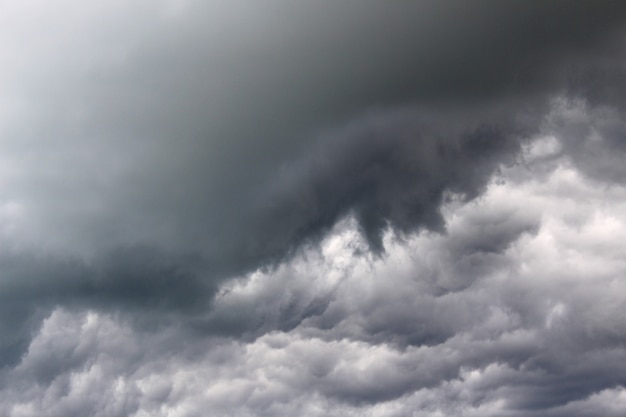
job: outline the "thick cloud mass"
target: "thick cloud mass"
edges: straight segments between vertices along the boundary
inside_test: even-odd
[[[138,2],[94,5],[46,5],[5,7],[6,37],[13,40],[5,53],[3,75],[9,88],[1,103],[9,115],[3,123],[3,204],[6,220],[3,229],[15,245],[90,254],[116,245],[151,244],[173,250],[203,251],[229,271],[253,266],[268,256],[278,256],[293,243],[290,228],[316,228],[307,224],[274,225],[282,240],[274,243],[275,253],[251,253],[249,262],[238,257],[245,242],[264,242],[267,236],[252,237],[249,230],[268,220],[251,209],[273,198],[262,193],[276,178],[278,166],[293,166],[293,159],[312,151],[324,154],[337,150],[319,150],[319,133],[356,124],[363,134],[341,150],[345,154],[375,152],[385,137],[401,135],[390,143],[411,165],[437,158],[429,144],[422,147],[417,142],[444,140],[441,146],[484,132],[495,142],[497,134],[522,129],[534,131],[551,95],[569,91],[595,97],[594,104],[606,99],[605,87],[593,88],[606,76],[603,68],[621,64],[619,37],[611,37],[624,14],[619,2],[581,2],[574,6],[558,1],[546,7],[533,3],[480,2],[472,7],[425,1],[410,5],[382,6],[375,2],[289,6],[273,1],[264,6],[235,2]],[[399,119],[394,109],[408,106],[439,116],[426,133],[420,131],[421,120],[411,121],[411,115],[386,131],[374,127],[371,118]],[[385,224],[378,205],[362,210],[369,223]],[[311,166],[322,177],[337,167]],[[435,180],[447,187],[452,179],[444,176]],[[485,152],[499,152],[486,145]]]
[[[500,181],[491,183],[481,198],[472,202],[449,201],[442,212],[448,227],[446,234],[422,232],[399,241],[390,231],[385,236],[386,257],[353,255],[368,248],[354,218],[339,223],[321,244],[272,271],[258,271],[223,285],[211,309],[187,327],[174,320],[156,331],[129,326],[128,322],[102,312],[56,309],[36,332],[19,364],[5,371],[2,402],[8,405],[2,415],[190,416],[211,413],[227,415],[308,416],[438,416],[620,416],[626,403],[624,294],[625,254],[621,241],[626,232],[625,187],[598,188],[598,182],[584,177],[563,157],[538,180],[527,175],[546,168],[533,166],[556,151],[552,139],[541,139],[526,148],[526,164],[505,170]]]
[[[0,84],[0,244],[0,416],[194,416],[198,415],[303,416],[618,416],[626,406],[624,265],[626,153],[626,3],[617,1],[425,1],[388,4],[371,1],[313,2],[144,0],[87,2],[0,2]]]

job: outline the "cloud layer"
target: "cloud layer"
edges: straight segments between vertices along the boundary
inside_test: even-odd
[[[492,182],[481,198],[472,202],[452,201],[444,206],[447,234],[424,232],[399,240],[390,232],[385,235],[386,256],[354,256],[367,248],[354,218],[341,222],[321,244],[275,270],[254,273],[223,285],[211,311],[186,326],[177,321],[162,325],[158,332],[137,329],[112,314],[58,309],[43,322],[18,365],[4,373],[6,415],[192,416],[210,412],[225,415],[304,415],[433,416],[442,414],[465,416],[618,416],[625,405],[626,359],[623,291],[626,254],[620,244],[626,230],[623,186],[600,188],[595,180],[583,177],[570,160],[561,158],[541,181],[527,176],[553,140],[545,137],[527,148],[527,165],[505,169],[499,182]]]
[[[625,30],[626,3],[603,1],[508,2],[483,0],[469,4],[435,1],[388,5],[371,1],[290,5],[278,2],[116,1],[85,4],[66,0],[53,5],[40,1],[0,6],[0,37],[9,39],[0,56],[0,81],[7,86],[0,100],[0,349],[0,416],[192,416],[210,414],[241,416],[333,415],[408,416],[618,416],[626,401],[623,299],[626,171]]]

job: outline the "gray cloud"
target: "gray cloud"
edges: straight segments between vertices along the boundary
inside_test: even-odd
[[[0,102],[5,116],[0,124],[0,315],[3,415],[196,415],[209,407],[226,415],[408,415],[414,409],[425,415],[619,415],[608,403],[623,403],[623,325],[619,322],[622,257],[615,235],[624,228],[617,208],[624,179],[624,7],[621,2],[475,2],[470,5],[436,1],[388,5],[370,2],[253,5],[248,2],[134,1],[130,3],[3,5],[1,36],[10,40],[1,60],[0,80],[8,87]],[[185,382],[186,377],[201,381],[196,389]],[[204,376],[195,373],[200,364],[210,371]]]
[[[626,172],[624,166],[626,155],[626,126],[624,122],[624,107],[601,106],[595,107],[590,105],[588,101],[579,100],[573,101],[562,100],[556,102],[546,127],[560,137],[565,138],[562,142],[562,153],[567,155],[588,175],[613,184],[622,184],[626,178]],[[618,83],[614,88],[620,88]]]
[[[297,7],[271,3],[266,6],[189,2],[177,12],[165,3],[153,6],[137,1],[128,12],[117,4],[78,7],[72,20],[60,9],[45,9],[51,18],[15,13],[15,21],[24,20],[24,28],[9,26],[16,43],[9,56],[29,67],[29,72],[10,66],[6,78],[14,86],[4,103],[23,110],[7,122],[6,166],[9,187],[4,189],[3,200],[20,210],[9,221],[11,238],[23,244],[89,253],[105,247],[140,243],[193,251],[200,247],[214,259],[246,264],[237,255],[249,241],[265,242],[266,234],[251,240],[250,226],[263,229],[265,218],[247,209],[271,198],[259,192],[274,181],[277,166],[293,165],[292,160],[316,147],[320,131],[345,124],[348,118],[364,121],[361,132],[374,128],[362,113],[375,108],[388,115],[390,106],[414,105],[441,116],[437,124],[446,126],[470,107],[493,109],[465,117],[451,134],[470,136],[476,128],[491,129],[494,143],[496,132],[509,133],[511,121],[521,114],[541,114],[546,97],[568,88],[568,67],[598,67],[612,53],[595,52],[622,17],[619,3],[582,2],[574,6],[558,2],[548,5],[514,5],[497,2],[454,7],[436,2],[386,6],[366,2],[358,6],[318,4]],[[401,120],[414,137],[385,144],[382,138],[346,141],[355,145],[319,151],[322,155],[340,150],[353,159],[379,146],[417,149],[416,164],[428,159],[426,147],[410,143],[424,140],[419,121]],[[408,223],[407,214],[395,214],[402,205],[390,201],[394,214],[384,213],[380,203],[361,201],[359,209],[371,235],[386,221]],[[273,243],[276,258],[292,244],[289,230],[276,230],[286,241]],[[322,228],[338,215],[327,207],[320,215]],[[433,140],[451,133],[440,126],[431,126]],[[537,121],[532,117],[514,124],[534,131]],[[251,252],[248,264],[255,265],[269,254]],[[37,27],[35,17],[52,27],[55,37]],[[284,224],[288,229],[313,227],[305,214],[304,225]],[[398,125],[379,135],[405,134]],[[450,102],[462,109],[445,118]],[[355,208],[351,201],[334,210]],[[584,61],[593,52],[601,58]],[[26,47],[25,33],[32,37]],[[312,176],[331,175],[323,171]]]
[[[3,278],[0,284],[1,294],[0,325],[5,335],[0,344],[2,351],[0,365],[13,365],[18,362],[34,331],[39,327],[40,321],[59,305],[78,311],[87,308],[122,314],[124,318],[142,327],[157,329],[183,315],[190,315],[208,308],[216,283],[206,276],[210,273],[198,258],[186,256],[176,257],[150,247],[129,247],[104,253],[89,263],[75,259],[60,259],[54,256],[14,254],[5,253],[1,259]]]
[[[202,321],[239,319],[253,336],[198,334],[174,321],[162,326],[159,332],[140,330],[111,314],[57,309],[36,333],[20,363],[3,374],[7,384],[0,400],[7,405],[5,415],[137,415],[200,414],[209,409],[224,415],[387,415],[391,416],[453,414],[463,416],[618,416],[623,404],[626,379],[623,310],[624,249],[619,243],[625,229],[623,186],[601,189],[595,180],[583,177],[563,156],[544,181],[517,178],[529,167],[515,166],[501,173],[506,184],[491,183],[480,199],[471,202],[451,201],[444,206],[447,235],[425,232],[398,240],[390,231],[385,235],[386,257],[352,255],[367,246],[355,219],[340,222],[321,244],[275,270],[259,271],[221,287],[212,311]],[[485,250],[475,229],[487,230],[483,219],[496,219],[499,247]],[[477,277],[468,276],[464,257],[489,253],[490,257],[475,258],[473,264],[485,263]],[[470,281],[460,290],[441,292],[451,275]],[[579,196],[575,205],[558,192],[568,180]],[[581,214],[583,220],[570,222],[571,211]]]

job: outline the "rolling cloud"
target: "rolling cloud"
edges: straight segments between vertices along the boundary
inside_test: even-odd
[[[623,244],[626,229],[623,202],[626,173],[625,4],[606,1],[503,2],[486,0],[465,4],[436,1],[388,4],[367,1],[297,5],[278,2],[118,1],[82,4],[67,0],[56,3],[0,4],[0,35],[7,40],[1,59],[0,173],[0,416],[287,416],[356,415],[379,416],[619,416],[626,400]]]

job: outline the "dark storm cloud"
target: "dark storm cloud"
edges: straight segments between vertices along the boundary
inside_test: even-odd
[[[24,164],[8,171],[10,181],[3,198],[20,206],[25,219],[13,226],[15,240],[89,254],[96,248],[142,243],[178,250],[203,251],[227,273],[252,268],[292,250],[294,245],[322,232],[348,210],[356,210],[375,247],[377,232],[389,222],[403,230],[436,223],[436,201],[448,186],[471,192],[490,171],[470,158],[488,158],[487,167],[496,165],[498,150],[515,151],[508,137],[503,145],[497,135],[508,135],[518,112],[529,119],[515,122],[514,129],[536,130],[537,116],[548,109],[545,98],[567,88],[568,68],[574,63],[582,67],[592,52],[606,59],[603,42],[624,16],[620,2],[536,3],[483,2],[458,5],[430,1],[385,5],[373,2],[288,5],[272,2],[262,6],[191,2],[172,11],[138,2],[130,12],[142,16],[138,25],[115,3],[95,15],[87,5],[77,9],[86,22],[72,20],[65,32],[58,29],[67,18],[61,11],[49,18],[59,41],[35,30],[28,49],[13,53],[31,66],[29,73],[8,72],[25,113],[7,127],[13,138],[10,149]],[[292,185],[282,207],[261,192],[276,183],[277,167],[290,165],[307,184],[321,189],[318,196],[331,201],[325,205],[317,204],[315,216],[298,209],[291,220],[273,220],[296,207],[298,184]],[[421,116],[397,117],[401,126],[377,129],[364,112],[378,108],[389,126],[395,120],[388,106],[416,105],[442,117],[421,133]],[[421,143],[439,141],[456,149],[437,164],[463,164],[449,173],[449,167],[421,168],[434,146]],[[345,125],[351,118],[358,127],[350,129],[346,145],[316,145],[320,132]],[[367,158],[378,158],[379,172],[363,172],[357,164],[367,164]],[[315,166],[320,156],[301,157],[309,151],[323,156],[337,151],[330,162]],[[463,110],[481,108],[462,122],[450,122]],[[301,175],[294,159],[320,171]],[[275,205],[275,213],[259,214],[254,210],[263,205]],[[485,139],[484,157],[472,143]],[[472,181],[466,188],[452,182],[466,177]],[[395,191],[384,191],[396,178]],[[52,45],[59,54],[45,53]],[[457,114],[447,113],[452,102]],[[434,204],[424,200],[432,192]],[[102,51],[95,47],[106,40]]]
[[[429,121],[414,112],[397,112],[391,116],[375,115],[365,121],[357,121],[354,125],[326,137],[304,158],[283,167],[280,178],[263,198],[268,199],[257,210],[262,216],[268,211],[268,220],[260,221],[263,246],[270,249],[273,243],[292,245],[328,230],[343,216],[350,212],[355,216],[372,249],[376,252],[382,252],[382,233],[388,226],[404,235],[420,227],[441,231],[444,225],[438,210],[445,193],[454,193],[471,198],[477,195],[488,178],[500,164],[511,163],[520,145],[520,137],[512,123],[501,126],[490,124],[462,126],[444,126],[442,120]]]
[[[12,317],[5,323],[20,330],[2,346],[10,352],[6,361],[15,361],[22,352],[17,348],[26,342],[34,315],[48,311],[58,305],[116,310],[137,315],[136,320],[145,325],[163,319],[162,315],[185,313],[191,318],[209,304],[220,282],[232,275],[271,263],[275,265],[295,254],[301,244],[314,242],[324,236],[338,220],[350,214],[355,217],[369,244],[369,249],[379,254],[383,253],[382,234],[389,226],[402,237],[422,227],[441,232],[445,228],[439,209],[447,193],[457,193],[469,199],[476,196],[499,164],[511,162],[520,147],[520,138],[513,121],[502,128],[492,125],[442,125],[441,114],[433,120],[412,112],[398,113],[386,117],[379,114],[328,135],[307,155],[283,167],[275,181],[249,198],[245,212],[236,225],[227,222],[224,234],[217,242],[220,246],[206,252],[200,248],[180,254],[153,246],[123,246],[101,251],[87,260],[74,256],[7,254],[0,261],[4,273],[2,298],[10,301],[6,306]],[[237,333],[241,323],[226,321],[215,328],[218,332]],[[316,300],[305,310],[312,314],[324,307],[323,300]],[[492,236],[494,242],[484,242],[497,251],[502,242]],[[293,311],[293,325],[297,324],[299,311]],[[468,269],[474,274],[480,273],[480,265]],[[151,320],[145,316],[149,310],[155,315]],[[203,324],[200,329],[214,328]]]
[[[370,415],[409,415],[411,408],[455,415],[614,415],[606,401],[623,401],[624,326],[621,322],[619,243],[601,246],[616,224],[593,223],[585,198],[604,204],[590,188],[624,184],[624,145],[624,2],[592,1],[566,2],[338,2],[295,4],[236,2],[113,2],[8,7],[0,22],[9,44],[1,59],[0,79],[7,88],[0,105],[6,116],[0,127],[0,235],[4,241],[0,265],[2,415],[126,415],[143,411],[158,416],[219,410],[226,416],[245,403],[245,415],[359,415],[370,405]],[[530,201],[509,194],[516,206],[470,210],[496,172],[517,169],[509,180],[518,186],[534,176],[557,183],[532,195],[537,209],[525,210]],[[310,265],[301,256],[335,235],[340,222],[353,222],[353,246],[344,252],[332,249],[333,261]],[[554,135],[555,147],[523,168],[510,168],[533,135]],[[540,202],[539,194],[577,196],[576,205]],[[566,212],[566,225],[538,215],[558,205]],[[580,283],[579,268],[612,291]],[[592,187],[575,188],[585,182],[576,169],[598,182]],[[441,210],[465,206],[451,219]],[[567,241],[571,251],[549,246]],[[582,262],[569,259],[572,253],[585,255]],[[231,337],[231,341],[214,340],[210,334]],[[197,375],[198,364],[206,365],[207,374]]]

